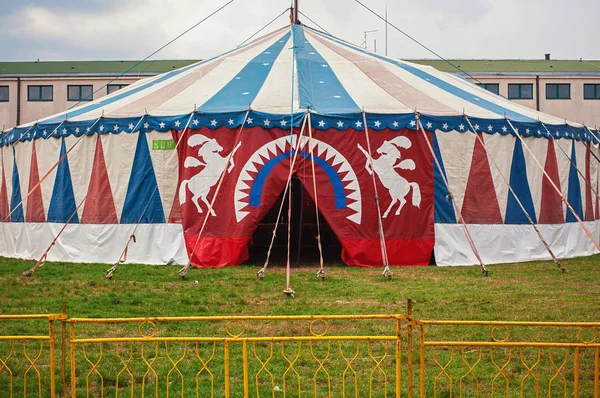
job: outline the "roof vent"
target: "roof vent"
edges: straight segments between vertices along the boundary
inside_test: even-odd
[[[552,54],[548,53],[546,54],[545,55],[545,60],[548,61],[550,60],[551,55]]]

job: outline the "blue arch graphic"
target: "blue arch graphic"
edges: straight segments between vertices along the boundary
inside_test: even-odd
[[[249,205],[253,207],[259,207],[262,193],[266,180],[268,176],[277,164],[286,159],[294,155],[295,151],[288,151],[268,161],[261,169],[256,177],[250,193]],[[314,161],[326,174],[332,185],[334,191],[335,203],[336,209],[344,209],[347,207],[345,191],[343,184],[339,176],[333,167],[324,160],[317,157],[313,157],[308,153],[304,152],[300,152],[301,156],[307,159],[314,159]]]

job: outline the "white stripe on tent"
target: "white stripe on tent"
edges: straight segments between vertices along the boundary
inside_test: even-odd
[[[352,62],[336,53],[329,48],[313,38],[310,34],[305,37],[315,49],[325,59],[340,82],[354,101],[359,107],[367,112],[376,113],[388,113],[393,110],[394,113],[411,113],[415,110],[407,106],[396,99],[378,85]]]
[[[96,135],[84,136],[80,142],[75,146],[68,156],[69,165],[75,201],[75,205],[78,207],[87,195],[92,173],[96,148]],[[66,149],[69,150],[78,139],[80,138],[72,135],[65,138]],[[85,204],[79,207],[78,214],[78,220],[81,221]]]
[[[117,220],[120,220],[129,182],[134,156],[135,156],[138,133],[130,134],[122,133],[117,135],[109,134],[102,135],[102,142],[107,172],[111,187],[117,218]],[[173,178],[178,178],[174,175]]]
[[[253,110],[267,113],[282,114],[289,114],[291,110],[292,82],[293,50],[293,42],[291,36],[279,56],[275,61],[269,74],[252,105]],[[294,99],[293,110],[299,109],[299,101],[297,85],[297,74],[294,73],[295,80],[294,85]]]
[[[470,132],[460,133],[455,131],[447,132],[443,132],[437,129],[436,134],[450,190],[454,197],[457,207],[461,212],[463,203],[473,156],[473,152],[476,138],[474,134]]]
[[[178,174],[178,158],[176,150],[153,150],[153,140],[168,140],[172,138],[172,135],[154,131],[147,134],[147,138],[150,155],[152,162],[165,217],[165,222],[168,222],[171,210],[176,193],[178,182],[177,178]]]
[[[498,133],[489,135],[484,133],[484,141],[486,145],[487,155],[493,181],[495,192],[503,222],[505,221],[509,189],[506,181],[510,181],[510,177],[511,165],[516,137],[511,135],[505,136]],[[494,166],[493,161],[495,161],[498,168]]]
[[[58,261],[82,263],[110,263],[116,261],[132,231],[132,225],[106,224],[69,224],[55,246],[49,251],[48,261]],[[188,258],[184,242],[181,224],[141,224],[136,231],[137,243],[129,245],[128,263],[143,264],[187,264]],[[51,242],[64,225],[60,223],[5,223],[0,225],[0,255],[15,258],[37,260],[47,248],[46,244]]]
[[[462,115],[463,111],[468,115],[474,117],[496,119],[500,117],[495,113],[487,110],[470,102],[458,97],[443,89],[433,84],[415,76],[411,73],[389,62],[382,62],[383,66],[417,90],[428,96],[435,98],[437,102],[455,111],[455,115]],[[433,111],[431,115],[447,115],[447,112],[437,112]],[[405,104],[409,106],[412,104]]]
[[[570,163],[569,159],[564,155],[563,151],[567,153],[570,158],[571,154],[572,140],[568,139],[559,139],[554,141],[555,151],[556,155],[561,192],[564,197],[568,199],[568,194]],[[563,211],[563,218],[566,217],[566,213],[567,209],[566,204],[562,203]],[[562,152],[560,148],[564,149]]]
[[[468,227],[485,264],[495,264],[542,260],[551,260],[550,256],[535,231],[530,224],[515,225],[485,224],[469,224]],[[562,224],[541,224],[536,226],[547,241],[556,257],[561,259],[598,254],[595,246],[578,223],[564,223]],[[461,225],[453,224],[435,224],[435,234],[436,240],[434,250],[437,264],[442,266],[459,265],[475,265],[479,262],[474,256],[466,239]],[[585,226],[597,237],[599,223],[586,221]]]
[[[282,32],[274,38],[252,48],[250,50],[230,55],[223,61],[219,67],[211,71],[202,78],[181,92],[152,111],[155,116],[180,114],[193,111],[194,103],[199,108],[209,100],[240,72],[252,59],[272,45],[274,40],[279,40],[288,32]]]
[[[535,220],[539,221],[541,209],[542,183],[545,178],[543,171],[541,170],[536,161],[527,150],[524,150],[524,154],[527,172],[527,178],[529,185],[535,212]],[[526,144],[533,153],[538,162],[545,168],[548,146],[548,140],[532,137],[524,138]]]

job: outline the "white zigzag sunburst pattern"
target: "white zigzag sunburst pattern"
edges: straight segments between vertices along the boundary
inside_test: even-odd
[[[292,149],[296,146],[297,136],[293,135],[276,139],[264,145],[253,154],[243,167],[236,184],[234,195],[234,206],[237,222],[241,221],[251,212],[248,211],[250,191],[256,174],[267,161]],[[314,156],[324,160],[336,169],[341,178],[347,202],[347,208],[355,212],[345,218],[360,225],[362,218],[362,197],[356,174],[347,159],[328,143],[312,138],[302,137],[299,148],[302,150],[310,145],[307,152],[312,150]]]

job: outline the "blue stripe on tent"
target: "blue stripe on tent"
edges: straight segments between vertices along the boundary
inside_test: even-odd
[[[453,205],[443,178],[434,160],[433,164],[434,172],[434,222],[439,223],[452,224],[456,223],[456,216]],[[446,173],[438,142],[436,133],[432,133],[433,141],[433,145],[435,156],[439,163],[444,177]]]
[[[522,122],[536,122],[536,120],[482,98],[473,93],[464,90],[440,79],[418,68],[411,66],[365,50],[346,43],[332,36],[326,36],[317,31],[311,30],[315,33],[335,41],[340,44],[353,49],[362,53],[382,60],[395,65],[410,73],[447,92],[472,104],[512,120]]]
[[[262,191],[265,183],[268,176],[278,163],[292,156],[292,152],[286,152],[268,161],[261,169],[257,175],[251,189],[249,200],[249,205],[253,207],[260,207],[261,201]]]
[[[290,38],[291,32],[289,32],[253,59],[226,85],[210,99],[198,109],[202,112],[226,112],[247,110],[258,94],[272,69],[274,63]]]
[[[125,224],[134,224],[139,222],[144,224],[159,223],[165,223],[165,219],[164,212],[158,188],[147,140],[146,133],[139,132],[134,159],[126,196],[122,212],[120,223]]]
[[[527,215],[518,203],[513,193],[509,191],[507,205],[505,220],[505,224],[529,224],[527,213],[535,223],[536,221],[536,215],[530,188],[527,177],[527,169],[521,139],[516,139],[514,148],[510,174],[510,179],[509,183],[515,193],[526,211]]]
[[[22,199],[20,185],[20,181],[17,163],[16,160],[16,155],[14,146],[12,147],[14,164],[13,162],[12,187],[12,191],[10,209],[11,214],[10,221],[15,222],[24,222],[24,215],[22,203]]]
[[[86,106],[76,109],[68,111],[66,115],[58,116],[43,122],[44,125],[52,123],[58,123],[64,121],[67,117],[72,118],[76,117],[95,110],[132,95],[158,84],[189,70],[200,66],[220,57],[226,56],[231,53],[242,49],[254,43],[249,43],[239,48],[237,48],[204,61],[190,65],[186,67],[169,72],[150,82],[122,92],[106,98],[98,100]]]
[[[294,45],[297,63],[300,104],[301,108],[309,108],[323,115],[332,114],[360,113],[361,109],[350,96],[338,79],[328,63],[325,60],[306,39],[302,26],[298,25],[293,25],[293,31]]]
[[[580,183],[576,165],[577,165],[576,152],[576,141],[572,141],[571,162],[569,170],[568,191],[567,200],[579,218],[583,220],[584,218]],[[567,206],[566,222],[578,222],[572,211]]]
[[[336,170],[326,161],[320,158],[315,156],[311,156],[310,154],[305,152],[301,152],[300,155],[307,159],[311,160],[313,159],[316,164],[321,167],[326,174],[332,185],[334,193],[336,209],[346,209],[347,206],[345,190],[342,182]]]
[[[70,223],[79,223],[78,216],[76,212],[77,207],[76,205],[68,159],[66,155],[66,148],[65,139],[62,137],[59,159],[64,158],[59,164],[57,170],[51,199],[49,207],[47,222],[64,223],[68,222],[72,215],[74,215]]]

